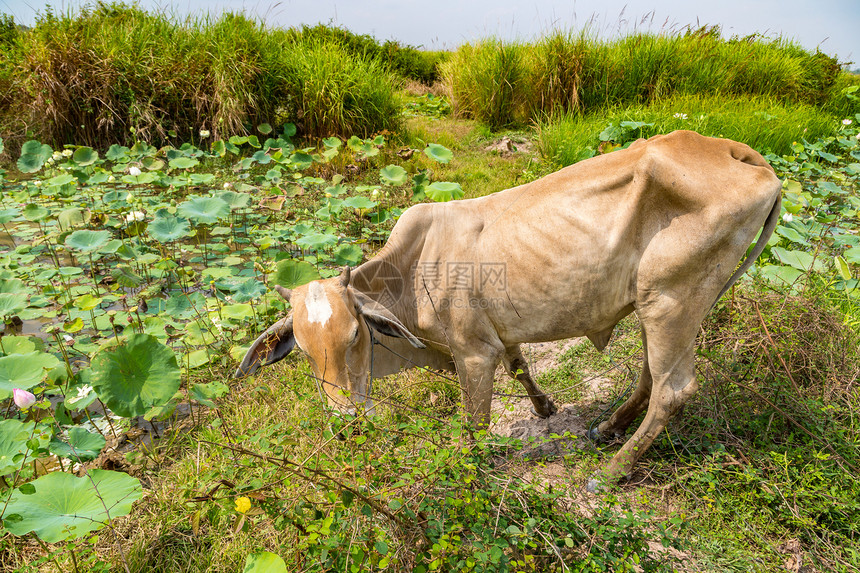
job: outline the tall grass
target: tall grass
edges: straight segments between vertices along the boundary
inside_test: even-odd
[[[809,104],[787,105],[765,96],[723,96],[678,95],[652,103],[612,108],[600,114],[585,115],[567,112],[539,122],[539,150],[555,164],[568,165],[595,154],[601,146],[600,134],[610,125],[621,127],[622,122],[640,122],[646,124],[628,135],[632,138],[646,137],[679,129],[694,130],[704,135],[727,138],[743,142],[760,151],[789,155],[793,142],[803,139],[812,140],[833,132],[838,123],[831,115]]]
[[[462,116],[474,118],[494,126],[503,126],[535,120],[561,111],[584,113],[613,106],[650,103],[675,94],[718,94],[724,96],[765,96],[786,102],[824,105],[835,95],[840,69],[836,59],[820,52],[811,53],[797,45],[781,39],[769,40],[759,37],[723,40],[718,28],[705,28],[680,33],[658,34],[638,33],[605,42],[589,32],[556,32],[532,44],[505,43],[493,38],[461,47],[442,67],[442,75],[452,94],[454,109]],[[504,108],[491,97],[501,86],[507,90]]]
[[[74,143],[103,147],[111,143],[127,143],[136,139],[152,141],[187,140],[200,129],[206,129],[216,137],[243,132],[260,123],[294,122],[307,136],[366,134],[395,127],[400,116],[395,92],[396,81],[381,62],[346,51],[339,43],[268,28],[242,15],[227,13],[216,18],[200,17],[178,21],[123,4],[101,4],[76,14],[55,15],[48,11],[31,31],[20,35],[10,49],[0,51],[0,68],[4,69],[15,102],[0,105],[0,125],[7,138],[29,130],[41,139],[55,144]]]

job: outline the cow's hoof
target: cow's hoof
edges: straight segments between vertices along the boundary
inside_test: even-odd
[[[586,488],[587,492],[593,494],[599,493],[605,489],[605,487],[602,482],[594,478],[590,478],[588,482]]]
[[[601,443],[607,441],[604,435],[595,427],[588,431],[587,437],[594,442]]]
[[[552,401],[548,401],[548,413],[544,414],[539,413],[533,405],[531,408],[531,413],[537,417],[544,419],[548,418],[558,412],[558,409]]]

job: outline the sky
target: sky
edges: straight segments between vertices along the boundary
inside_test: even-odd
[[[851,69],[860,68],[860,0],[657,0],[536,0],[529,2],[517,0],[182,0],[173,3],[162,0],[140,0],[139,4],[147,10],[160,10],[180,16],[227,10],[259,17],[269,25],[288,27],[304,24],[329,23],[343,26],[357,33],[374,35],[379,40],[391,39],[427,49],[453,49],[463,43],[491,35],[512,39],[531,40],[554,28],[579,30],[588,25],[605,39],[632,30],[656,32],[678,30],[690,25],[719,25],[725,37],[758,33],[790,39],[811,50],[819,49],[846,62],[852,61]],[[14,16],[17,22],[32,26],[37,12],[44,10],[44,0],[0,0],[0,11]],[[81,6],[85,0],[56,0],[50,4],[58,11]]]

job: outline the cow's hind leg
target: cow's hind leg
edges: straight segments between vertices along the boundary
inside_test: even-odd
[[[521,352],[519,345],[514,345],[506,348],[503,358],[505,367],[508,373],[514,378],[520,382],[528,394],[533,405],[533,410],[536,415],[542,418],[546,418],[556,413],[557,409],[553,402],[534,381],[531,376],[529,370],[528,365]]]
[[[646,333],[643,327],[642,332],[643,362],[638,384],[633,393],[611,416],[608,420],[603,422],[591,430],[589,436],[593,441],[607,441],[622,436],[631,424],[645,409],[648,405],[652,389],[652,379],[648,359],[648,350]]]
[[[647,366],[651,379],[651,389],[646,416],[637,430],[596,477],[588,482],[588,490],[593,492],[601,488],[601,480],[609,483],[628,475],[640,457],[650,446],[672,417],[697,390],[698,384],[695,378],[694,351],[695,338],[700,322],[683,315],[683,309],[676,309],[675,320],[666,316],[652,322],[640,317],[646,334],[645,341],[647,349]],[[641,394],[628,400],[631,404],[630,408],[615,419],[618,429],[635,410],[644,404]],[[609,430],[613,429],[610,420],[605,427]]]

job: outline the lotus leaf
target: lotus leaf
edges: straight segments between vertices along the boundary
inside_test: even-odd
[[[17,208],[9,208],[0,210],[0,224],[4,225],[8,223],[17,217],[21,215],[21,211]]]
[[[375,207],[378,203],[367,198],[363,196],[358,195],[356,196],[350,197],[344,200],[342,204],[345,207],[353,208],[358,209],[369,209]]]
[[[315,267],[307,262],[289,259],[279,262],[272,278],[275,284],[290,289],[300,286],[314,280],[321,278],[319,273]]]
[[[296,244],[302,247],[318,250],[336,244],[338,238],[334,235],[325,233],[315,233],[306,235],[296,240]]]
[[[178,389],[180,384],[180,372],[174,352],[151,335],[145,334],[132,334],[124,345],[100,351],[92,361],[92,384],[99,396],[113,412],[125,417],[141,416],[151,407],[166,403]]]
[[[453,158],[453,154],[450,150],[443,146],[435,143],[431,143],[424,149],[424,154],[428,157],[442,164],[446,164]]]
[[[41,221],[50,215],[50,210],[44,207],[43,207],[33,203],[26,205],[23,211],[23,216],[27,219],[34,222]]]
[[[165,243],[176,241],[188,235],[190,231],[190,225],[187,220],[172,215],[168,215],[164,217],[157,217],[148,225],[147,231],[152,237],[160,242]]]
[[[27,301],[27,295],[18,293],[9,293],[5,292],[0,294],[0,318],[4,319],[8,319],[15,316],[22,311],[28,306]]]
[[[16,470],[22,466],[23,459],[16,459],[16,456],[22,455],[27,456],[31,449],[26,445],[33,435],[36,426],[35,422],[22,422],[13,418],[0,421],[0,476],[6,475]]]
[[[356,266],[361,262],[363,255],[361,248],[357,245],[353,244],[345,244],[338,247],[334,252],[334,259],[337,264],[342,266],[343,265]]]
[[[405,184],[407,179],[407,173],[405,169],[397,165],[389,165],[380,170],[380,175],[383,183],[389,185],[393,185],[397,186]]]
[[[439,202],[449,201],[453,199],[458,199],[464,196],[464,193],[459,183],[445,182],[435,182],[426,187],[425,194],[433,200]]]
[[[50,370],[60,364],[59,360],[53,355],[45,352],[31,352],[26,354],[11,354],[0,358],[0,399],[4,399],[11,395],[14,388],[18,388],[26,390],[36,385],[45,378],[46,370]]]
[[[98,153],[90,147],[80,147],[72,154],[72,160],[80,166],[86,166],[91,165],[98,160]]]
[[[68,432],[68,440],[64,441],[54,436],[49,445],[49,451],[58,456],[70,459],[76,462],[88,461],[96,458],[105,446],[106,440],[103,436],[97,433],[93,433],[81,427],[73,427]]]
[[[87,476],[79,477],[63,472],[52,472],[18,488],[12,492],[2,516],[6,529],[15,535],[21,536],[33,532],[46,543],[54,543],[70,538],[79,538],[106,525],[110,519],[127,515],[131,510],[132,504],[143,496],[139,480],[124,473],[105,470],[92,470]]]
[[[171,168],[188,169],[192,168],[198,165],[199,161],[193,158],[189,157],[177,157],[170,160],[169,165]]]
[[[106,231],[78,230],[70,234],[65,241],[65,245],[70,248],[85,253],[91,253],[101,248],[107,244],[111,237],[110,232]]]
[[[194,197],[189,200],[185,201],[178,206],[178,212],[181,216],[185,217],[198,224],[212,224],[229,216],[230,212],[230,207],[226,202],[220,199],[212,197]]]

